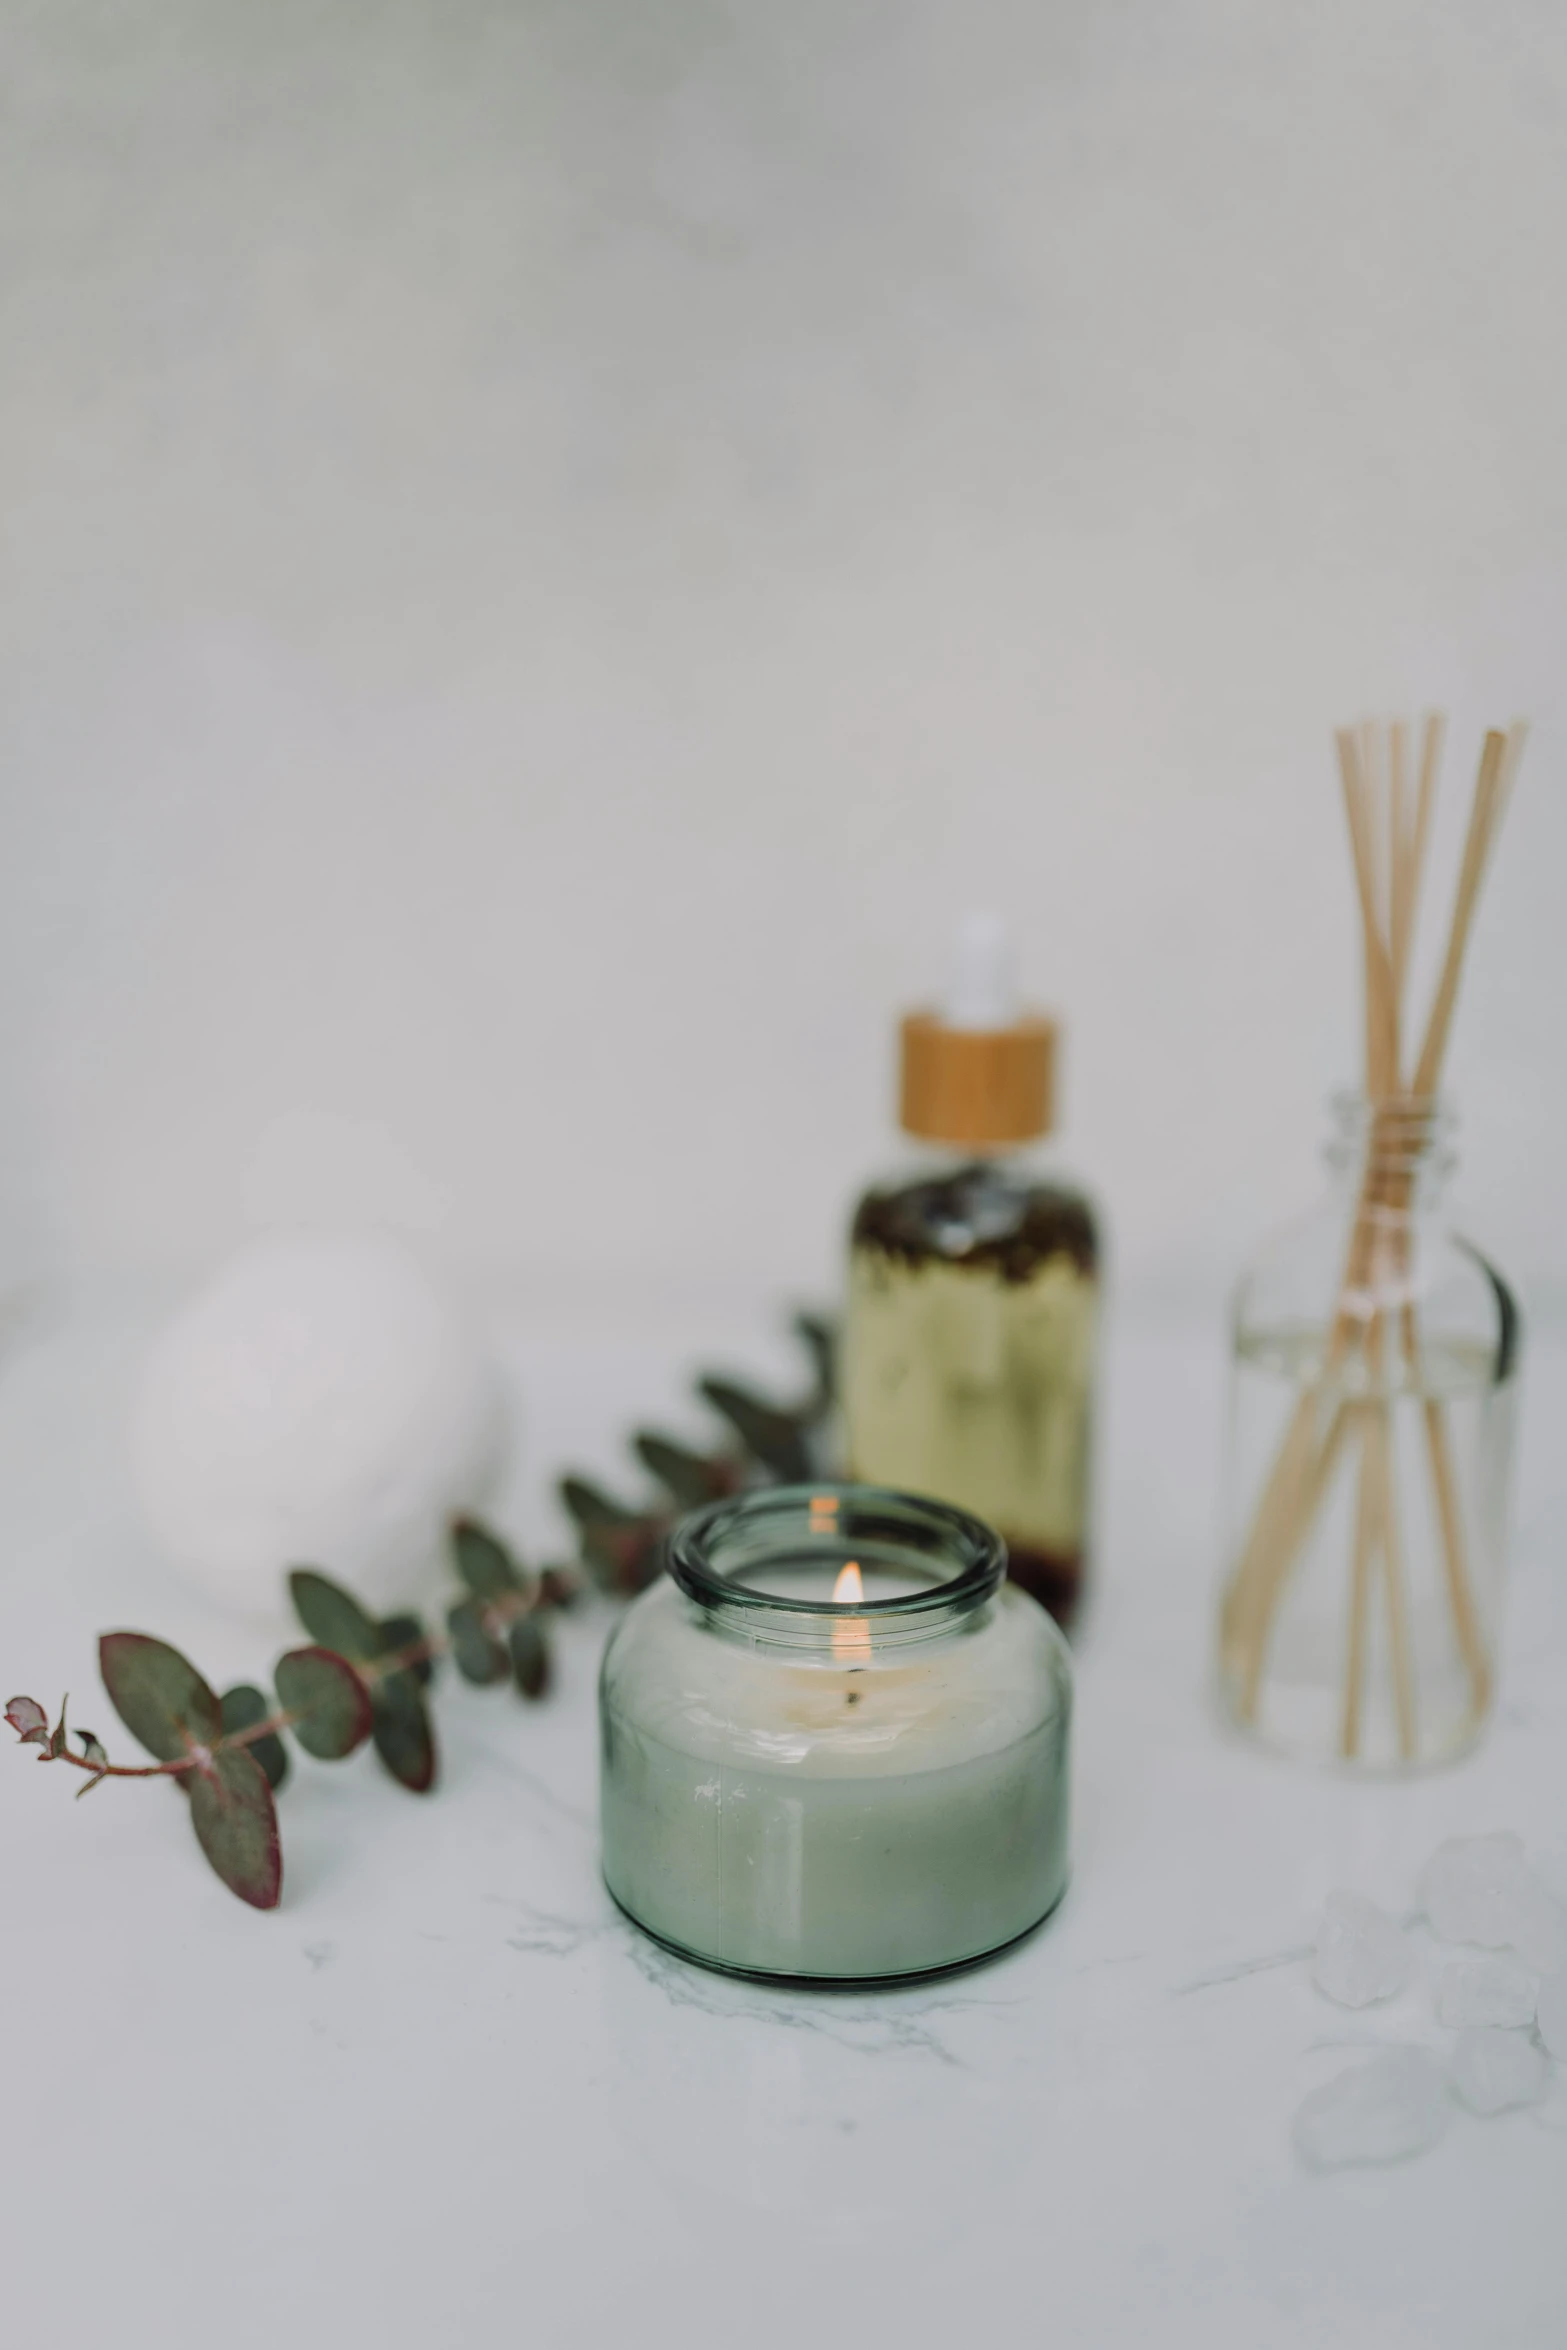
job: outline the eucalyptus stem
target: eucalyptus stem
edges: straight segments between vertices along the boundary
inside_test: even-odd
[[[441,1631],[427,1632],[416,1616],[402,1611],[379,1620],[353,1593],[312,1567],[294,1568],[286,1583],[306,1639],[276,1660],[273,1695],[246,1681],[220,1694],[175,1647],[147,1633],[121,1630],[100,1635],[97,1655],[105,1689],[123,1724],[154,1759],[139,1765],[114,1764],[93,1732],[68,1729],[66,1699],[55,1718],[32,1696],[14,1696],[3,1705],[3,1720],[42,1761],[66,1760],[81,1776],[80,1797],[106,1779],[173,1779],[187,1796],[192,1827],[206,1859],[230,1890],[255,1908],[275,1908],[282,1891],[282,1857],[274,1795],[289,1771],[285,1731],[316,1761],[338,1761],[371,1742],[387,1772],[411,1793],[426,1794],[437,1781],[437,1747],[425,1690],[436,1662],[449,1655],[461,1677],[478,1687],[509,1682],[524,1700],[542,1698],[552,1678],[548,1620],[586,1588],[575,1564],[527,1571],[497,1534],[462,1516],[448,1528],[458,1587]],[[662,1571],[662,1545],[678,1509],[716,1498],[755,1477],[799,1472],[830,1403],[830,1335],[823,1325],[799,1319],[818,1374],[810,1395],[791,1411],[724,1380],[710,1382],[710,1398],[743,1447],[707,1456],[645,1431],[637,1447],[665,1496],[630,1509],[579,1477],[562,1480],[561,1496],[579,1531],[581,1564],[605,1594],[631,1598]]]

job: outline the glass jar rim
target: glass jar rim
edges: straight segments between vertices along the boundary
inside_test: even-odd
[[[850,1618],[883,1623],[950,1615],[978,1606],[998,1589],[1006,1571],[1006,1548],[1000,1536],[981,1520],[956,1506],[888,1487],[824,1480],[756,1489],[706,1505],[679,1522],[668,1539],[666,1563],[672,1579],[687,1596],[707,1610],[737,1611],[755,1627],[788,1619],[824,1629]],[[924,1557],[945,1555],[955,1570],[924,1589],[894,1597],[816,1600],[739,1585],[715,1567],[714,1554],[728,1533],[775,1521],[781,1542],[787,1531],[835,1534],[840,1541],[897,1540],[917,1526],[933,1539]]]

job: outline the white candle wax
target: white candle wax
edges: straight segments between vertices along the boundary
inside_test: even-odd
[[[1069,1678],[1060,1637],[1039,1608],[1009,1586],[940,1628],[910,1637],[908,1616],[880,1619],[872,1602],[930,1590],[930,1577],[870,1559],[864,1567],[866,1614],[850,1617],[852,1665],[830,1652],[830,1623],[803,1648],[768,1639],[766,1624],[716,1623],[670,1581],[654,1587],[628,1614],[605,1660],[603,1825],[606,1880],[619,1902],[654,1933],[706,1960],[751,1971],[841,1979],[896,1975],[959,1963],[1016,1938],[1055,1906],[1066,1878]],[[796,1558],[747,1570],[745,1585],[780,1597],[830,1597],[831,1572]]]

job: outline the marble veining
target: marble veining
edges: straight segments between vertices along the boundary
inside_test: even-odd
[[[1312,1944],[1305,1944],[1237,1961],[1177,1984],[1171,1996],[1182,1997],[1242,1981],[1250,1977],[1308,1961],[1312,1955]]]
[[[902,2052],[956,2067],[962,2062],[932,2019],[1003,2013],[1015,2001],[917,1988],[859,1996],[851,1992],[811,1993],[747,1982],[692,1965],[648,1938],[617,1912],[591,1919],[568,1916],[507,1899],[519,1925],[504,1937],[507,1947],[531,1958],[574,1959],[589,1945],[607,1946],[673,2006],[692,2009],[723,2023],[815,2034],[837,2046],[868,2057]]]

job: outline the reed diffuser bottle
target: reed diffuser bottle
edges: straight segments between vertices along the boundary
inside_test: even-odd
[[[1444,1761],[1472,1744],[1490,1713],[1506,1539],[1520,1326],[1510,1287],[1484,1255],[1449,1230],[1444,1209],[1453,1124],[1437,1093],[1459,979],[1481,881],[1523,746],[1524,728],[1486,736],[1440,981],[1416,1049],[1404,1047],[1406,977],[1442,737],[1434,718],[1425,725],[1416,783],[1404,725],[1342,732],[1337,740],[1360,906],[1366,973],[1366,1091],[1336,1104],[1330,1200],[1262,1253],[1237,1290],[1227,1502],[1229,1565],[1220,1623],[1220,1692],[1233,1721],[1270,1744],[1302,1757],[1394,1769]]]
[[[961,930],[955,981],[941,1013],[913,1013],[901,1025],[901,1125],[922,1147],[915,1162],[862,1195],[852,1223],[842,1386],[850,1474],[859,1479],[928,1494],[973,1512],[999,1530],[1008,1545],[1011,1576],[1067,1625],[1080,1597],[1087,1556],[1091,1427],[1099,1252],[1094,1212],[1084,1194],[1040,1165],[1031,1148],[1052,1124],[1056,1030],[1050,1021],[1018,1012],[1005,930],[993,917],[975,916]]]

